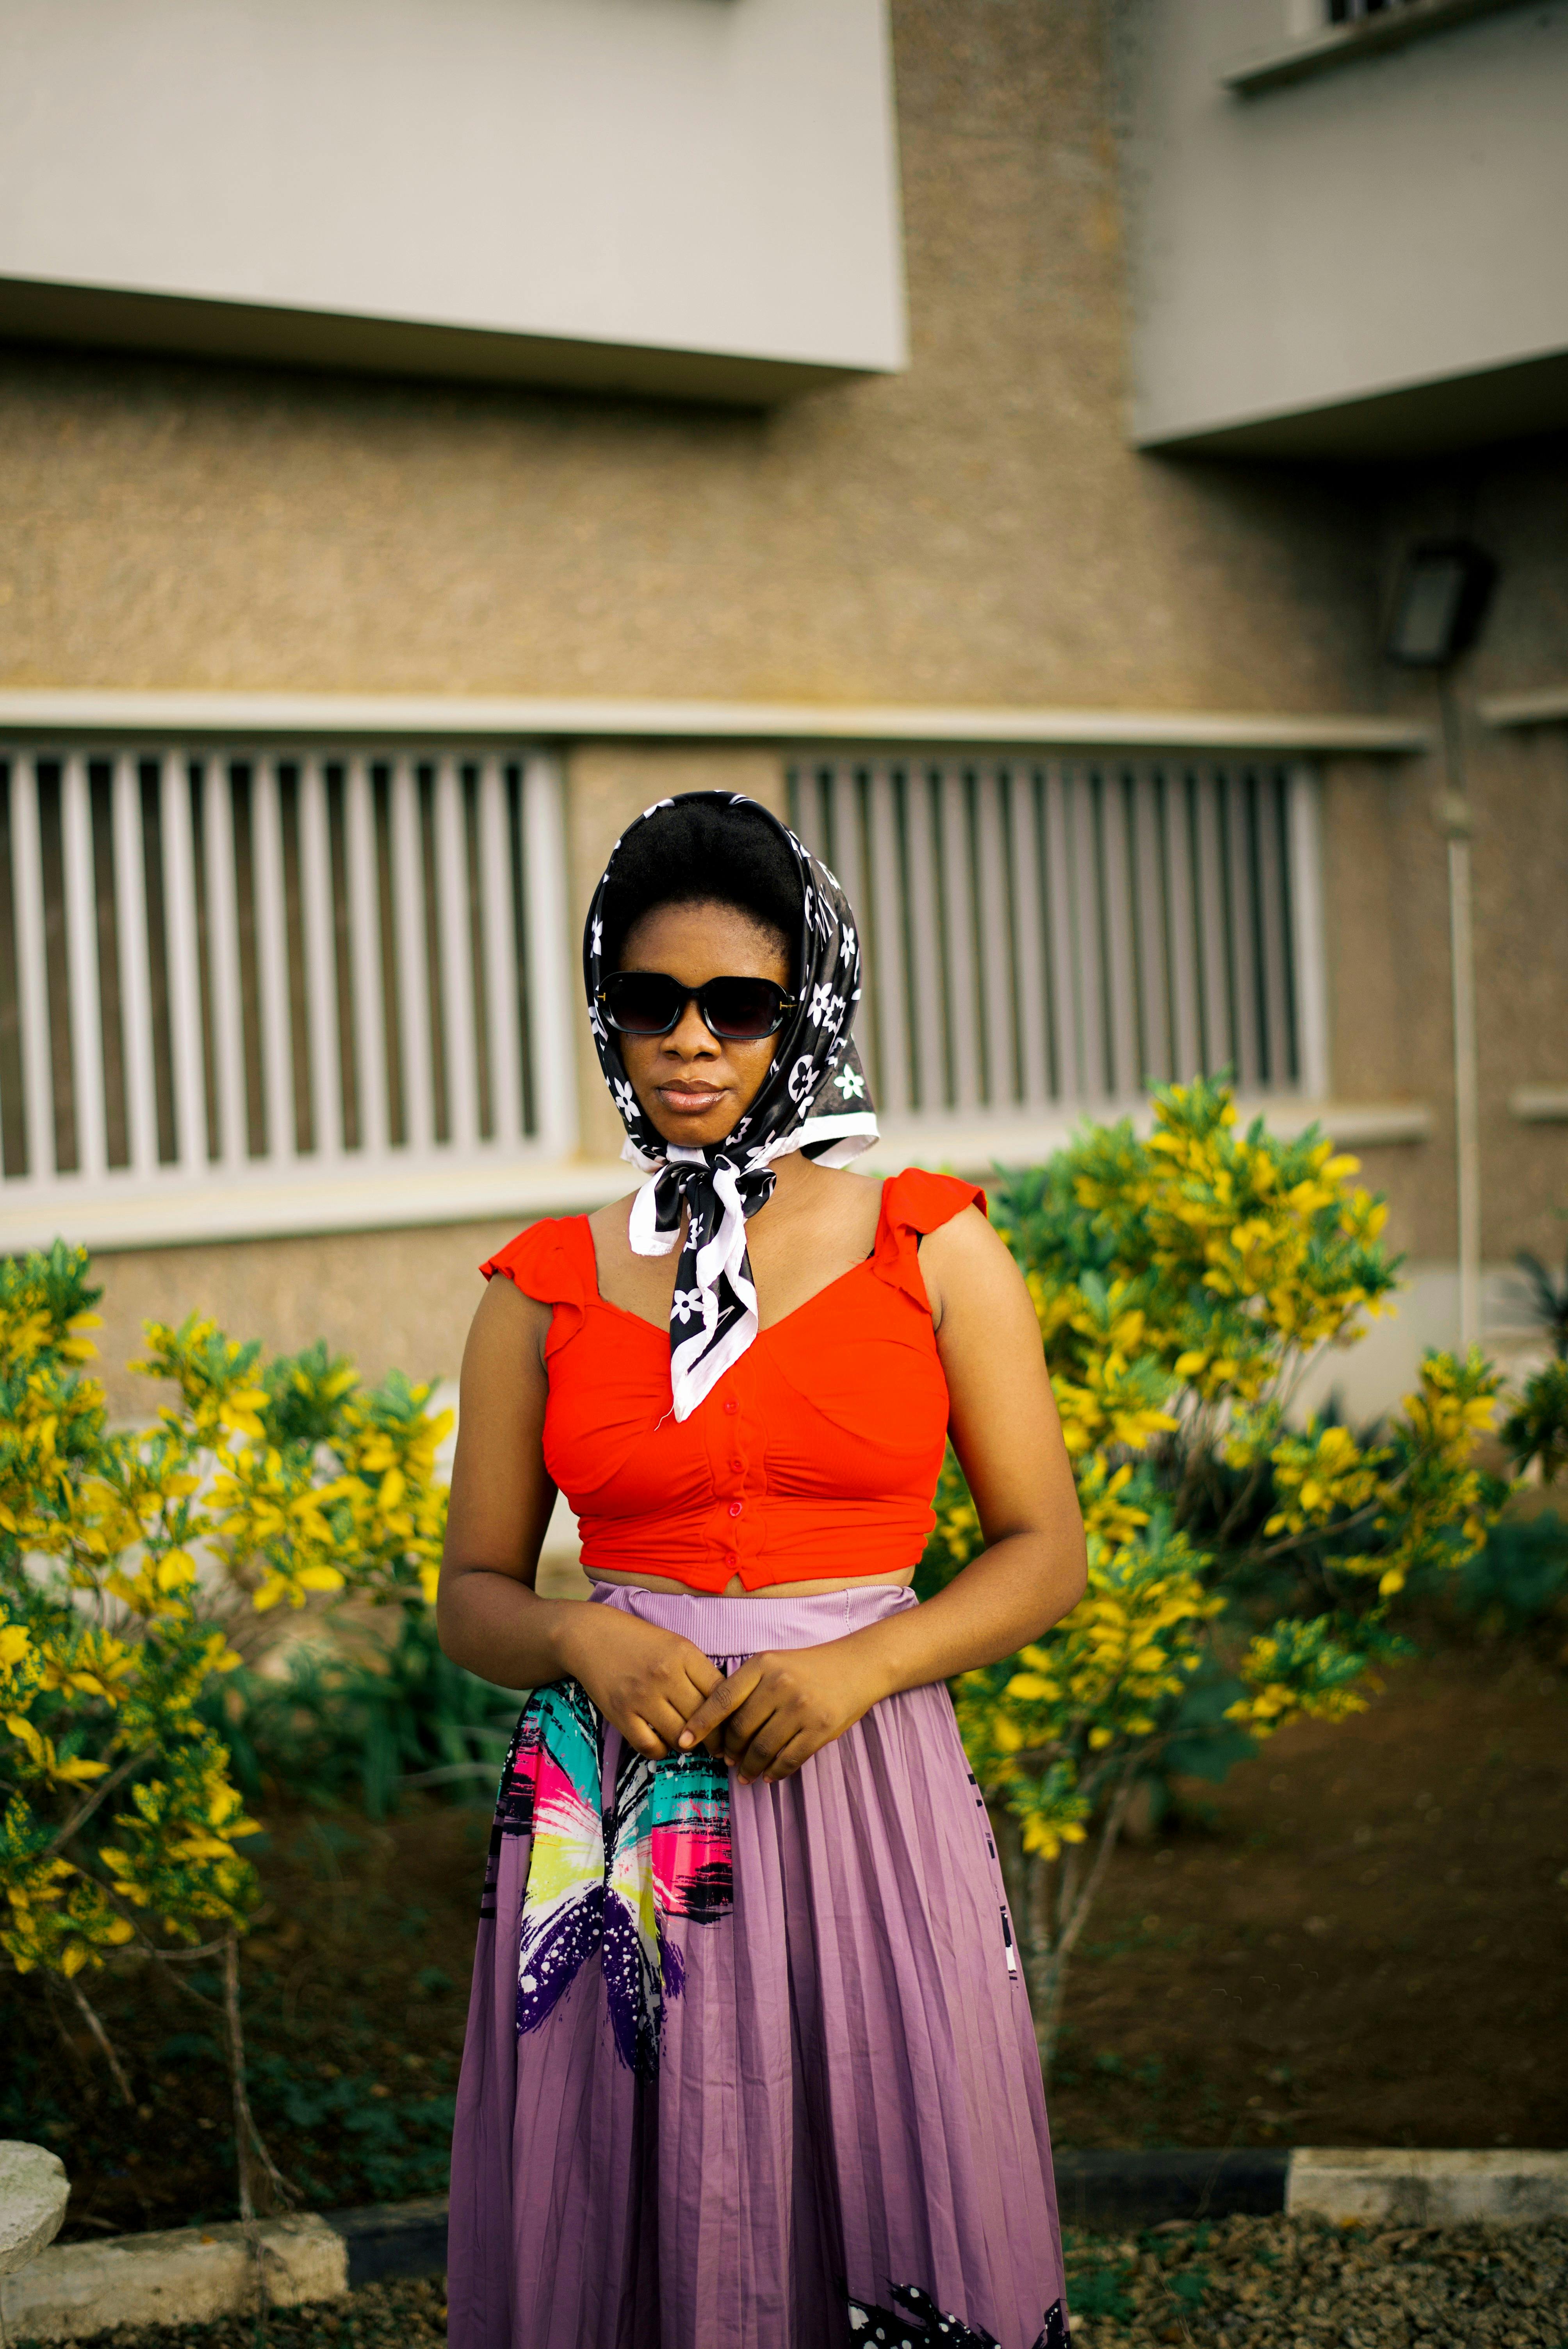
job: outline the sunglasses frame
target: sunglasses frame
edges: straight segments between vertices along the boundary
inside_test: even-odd
[[[800,999],[777,988],[778,983],[738,974],[720,975],[695,988],[683,988],[683,983],[663,972],[617,972],[609,976],[661,979],[676,989],[680,999],[669,1023],[658,1029],[624,1029],[613,1018],[607,984],[597,989],[595,999],[608,1025],[617,1033],[647,1040],[675,1032],[688,1005],[695,1001],[705,1026],[717,1041],[727,1042],[761,1042],[778,1034],[799,1005]],[[779,999],[773,1025],[755,1035],[727,1035],[715,1026],[703,999],[711,988],[738,979],[739,984],[773,988]]]

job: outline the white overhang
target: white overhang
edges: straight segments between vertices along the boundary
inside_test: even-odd
[[[331,367],[761,403],[844,378],[901,369],[906,348],[891,51],[885,0],[8,0],[0,10],[0,334]]]

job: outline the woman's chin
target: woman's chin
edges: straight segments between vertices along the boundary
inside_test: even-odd
[[[727,1102],[721,1107],[689,1112],[677,1112],[660,1101],[645,1105],[646,1112],[663,1140],[671,1144],[689,1148],[707,1147],[726,1140],[738,1121],[739,1112]]]

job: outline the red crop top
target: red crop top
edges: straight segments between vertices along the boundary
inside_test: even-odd
[[[587,1217],[542,1221],[513,1240],[480,1269],[508,1275],[523,1293],[554,1309],[545,1349],[550,1389],[542,1436],[546,1467],[579,1518],[584,1568],[670,1578],[700,1591],[720,1592],[736,1575],[748,1590],[777,1583],[900,1573],[915,1566],[935,1521],[931,1505],[944,1454],[950,1402],[917,1256],[919,1239],[985,1195],[952,1178],[912,1169],[884,1183],[873,1254],[758,1335],[684,1423],[672,1416],[668,1331],[602,1299]]]

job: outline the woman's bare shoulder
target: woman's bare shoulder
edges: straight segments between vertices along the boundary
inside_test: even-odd
[[[975,1305],[983,1309],[1025,1294],[1022,1276],[1009,1250],[977,1206],[969,1206],[922,1238],[919,1258],[937,1324],[954,1305]]]
[[[509,1278],[500,1274],[489,1279],[473,1317],[464,1359],[464,1378],[476,1371],[480,1375],[514,1367],[518,1361],[543,1363],[543,1346],[552,1323],[552,1307],[528,1295]]]

